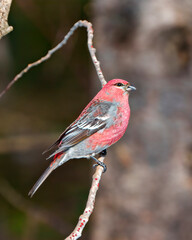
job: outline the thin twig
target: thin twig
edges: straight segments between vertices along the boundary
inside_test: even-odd
[[[102,175],[103,169],[103,167],[99,166],[98,166],[94,175],[93,176],[92,185],[90,189],[88,198],[87,203],[85,209],[83,213],[79,218],[79,220],[74,230],[73,231],[65,240],[75,240],[82,236],[82,232],[83,230],[88,221],[91,214],[93,212],[95,200],[96,194],[99,187],[99,183]],[[99,159],[102,163],[104,161],[104,157],[100,157]]]
[[[0,196],[2,196],[8,202],[13,206],[26,214],[31,217],[35,219],[39,222],[41,222],[50,226],[54,229],[58,231],[59,233],[63,234],[71,228],[71,225],[62,221],[59,217],[49,212],[45,211],[45,210],[34,205],[28,200],[27,200],[18,192],[4,179],[0,178]]]
[[[100,64],[96,57],[95,53],[96,51],[94,47],[93,46],[93,31],[92,24],[89,22],[85,20],[81,20],[77,22],[76,22],[70,30],[59,44],[58,44],[52,49],[47,52],[47,54],[38,60],[32,63],[28,64],[26,68],[25,68],[18,74],[15,77],[0,94],[0,98],[11,88],[13,84],[17,81],[26,73],[33,67],[34,67],[49,59],[52,55],[64,45],[66,44],[68,40],[73,34],[77,28],[82,27],[86,27],[87,29],[88,36],[88,40],[87,42],[89,51],[97,73],[100,80],[102,86],[106,84],[103,74],[100,68]]]
[[[16,76],[1,93],[0,96],[1,97],[7,92],[16,81],[22,77],[24,73],[28,72],[32,67],[36,66],[49,59],[52,55],[54,53],[58,50],[65,44],[66,44],[68,40],[70,37],[78,27],[86,27],[87,29],[88,40],[87,41],[89,51],[94,65],[96,70],[97,74],[102,86],[106,85],[106,81],[101,70],[99,61],[97,59],[95,54],[96,50],[93,46],[93,31],[92,24],[89,22],[85,20],[84,21],[80,20],[81,21],[76,22],[64,38],[57,46],[50,50],[48,52],[44,57],[35,62],[30,64],[17,75]],[[93,179],[87,202],[86,207],[83,213],[80,217],[78,222],[75,228],[71,234],[65,239],[68,240],[75,240],[79,238],[82,234],[82,232],[85,226],[88,221],[91,214],[94,208],[94,204],[97,191],[99,187],[99,183],[102,175],[103,169],[103,167],[99,166],[98,166],[94,175],[93,174]],[[104,161],[104,157],[102,156],[98,159],[103,162]]]

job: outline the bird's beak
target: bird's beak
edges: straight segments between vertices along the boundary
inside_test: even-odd
[[[127,89],[125,90],[130,91],[135,90],[137,89],[133,86],[127,86]]]

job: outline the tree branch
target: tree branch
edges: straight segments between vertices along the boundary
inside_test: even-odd
[[[1,178],[0,179],[0,195],[5,199],[13,206],[23,212],[37,221],[46,224],[59,232],[59,233],[64,234],[70,229],[71,225],[67,223],[62,220],[57,216],[52,213],[48,212],[45,210],[32,204],[29,200],[27,200],[8,183],[5,179]]]
[[[13,84],[17,81],[26,73],[33,67],[34,67],[49,59],[52,55],[64,45],[67,43],[68,39],[72,36],[76,29],[80,27],[84,27],[87,28],[88,39],[87,42],[89,51],[98,76],[102,86],[106,84],[106,82],[102,72],[100,68],[100,63],[97,59],[95,53],[96,53],[96,49],[93,46],[93,31],[92,24],[89,22],[85,20],[81,20],[77,22],[76,22],[67,34],[60,43],[56,45],[53,49],[49,50],[47,54],[38,60],[32,63],[28,64],[26,68],[25,68],[18,74],[15,77],[0,94],[0,98],[11,88]]]
[[[92,212],[93,212],[95,200],[96,194],[99,187],[99,182],[100,182],[103,171],[103,167],[99,166],[98,165],[95,173],[92,178],[92,186],[91,186],[87,202],[85,209],[83,213],[79,218],[79,220],[74,230],[73,231],[65,240],[75,240],[81,237],[83,229],[89,220],[89,218]],[[102,162],[104,161],[104,157],[103,156],[98,159]]]
[[[99,61],[97,59],[95,54],[96,50],[93,46],[93,31],[92,24],[89,22],[85,20],[84,21],[80,20],[81,21],[76,22],[61,42],[52,49],[48,51],[48,52],[45,56],[38,60],[30,64],[28,64],[26,68],[25,68],[18,74],[15,77],[1,93],[0,96],[1,97],[11,88],[14,83],[18,80],[27,72],[33,67],[34,67],[49,59],[52,55],[54,53],[67,43],[68,39],[72,36],[76,29],[80,27],[84,27],[87,28],[87,32],[88,38],[87,42],[89,51],[90,54],[97,73],[97,74],[102,86],[106,85],[106,81],[101,70]],[[92,185],[89,194],[87,202],[86,207],[83,213],[80,217],[78,222],[75,228],[71,234],[65,239],[68,240],[74,240],[79,238],[82,234],[82,232],[85,226],[88,221],[91,214],[94,208],[94,204],[97,191],[99,187],[99,183],[102,175],[103,169],[103,167],[99,166],[98,165],[96,171],[93,176]],[[100,155],[99,159],[102,163],[104,161],[104,157]]]
[[[7,21],[10,9],[10,8],[12,1],[13,0],[0,0],[0,39],[7,34],[13,30],[13,27],[8,25],[8,22]]]

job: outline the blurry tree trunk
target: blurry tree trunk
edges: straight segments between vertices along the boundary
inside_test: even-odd
[[[177,0],[145,0],[141,1],[129,0],[122,1],[114,0],[97,0],[93,2],[95,38],[99,58],[107,80],[114,78],[122,78],[131,82],[138,90],[129,96],[132,113],[127,133],[121,141],[108,150],[108,156],[106,160],[108,170],[103,177],[101,190],[96,203],[96,209],[93,221],[92,234],[92,240],[116,240],[187,240],[192,239],[192,128],[192,61],[191,57],[192,43],[192,2],[185,0],[181,1]]]
[[[11,6],[12,0],[0,0],[0,39],[14,29],[13,28],[13,27],[8,25],[8,21],[7,23],[9,11]]]

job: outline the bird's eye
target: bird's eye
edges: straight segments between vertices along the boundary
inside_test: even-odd
[[[118,83],[117,82],[116,86],[120,87],[124,85],[122,83]]]

